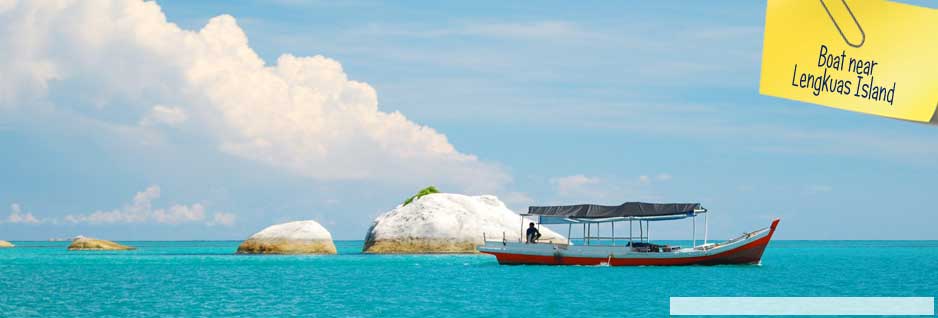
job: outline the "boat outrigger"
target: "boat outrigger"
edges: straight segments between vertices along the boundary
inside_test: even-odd
[[[490,241],[486,238],[484,245],[477,247],[481,253],[494,255],[500,264],[583,265],[633,266],[640,265],[707,265],[730,264],[759,264],[763,253],[777,227],[779,219],[773,220],[770,226],[747,233],[725,242],[708,243],[708,211],[698,203],[673,203],[659,204],[636,202],[628,202],[618,206],[605,206],[592,204],[561,206],[531,206],[527,214],[523,214],[521,229],[524,238],[525,217],[537,217],[537,224],[568,224],[568,241],[558,243],[537,241],[529,243],[523,241],[509,242],[503,234],[502,240]],[[651,222],[678,220],[692,218],[693,226],[691,247],[652,244],[647,240]],[[582,246],[570,243],[573,225],[583,225]],[[696,216],[704,215],[704,232],[702,244],[697,246]],[[615,223],[628,223],[628,236],[616,237]],[[611,236],[601,236],[598,224],[611,223]],[[633,230],[633,223],[638,223],[638,231]]]

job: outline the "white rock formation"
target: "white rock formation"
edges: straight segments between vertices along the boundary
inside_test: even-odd
[[[376,218],[365,239],[364,253],[476,253],[476,246],[483,244],[483,232],[491,240],[501,240],[504,235],[507,240],[516,241],[522,237],[522,220],[520,215],[510,210],[497,197],[490,195],[474,196],[446,193],[435,193],[426,195],[405,206],[400,206]],[[545,227],[540,227],[541,241],[566,242],[566,238]],[[526,230],[528,221],[524,221]]]
[[[110,241],[81,236],[78,236],[73,239],[72,243],[68,246],[68,250],[73,251],[92,250],[90,251],[111,250],[134,250],[135,248]]]
[[[336,249],[330,233],[316,221],[308,220],[304,221],[297,221],[274,225],[268,227],[250,237],[240,245],[237,251],[238,254],[336,254]]]

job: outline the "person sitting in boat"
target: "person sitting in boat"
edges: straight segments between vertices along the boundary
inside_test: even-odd
[[[539,231],[535,226],[535,223],[531,222],[530,224],[529,222],[529,227],[527,230],[526,235],[527,239],[527,243],[536,243],[537,240],[541,237],[541,233]]]

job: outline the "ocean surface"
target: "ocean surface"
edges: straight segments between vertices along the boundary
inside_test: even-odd
[[[362,241],[337,241],[340,256],[250,256],[233,254],[239,241],[171,241],[122,242],[140,248],[129,252],[67,252],[65,242],[13,242],[18,247],[0,250],[0,317],[267,317],[294,316],[323,317],[667,317],[669,296],[938,296],[938,241],[772,241],[760,265],[736,266],[637,267],[565,266],[500,266],[488,255],[362,255]]]

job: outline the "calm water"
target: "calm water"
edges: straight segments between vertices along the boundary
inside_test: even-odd
[[[0,317],[146,317],[241,316],[393,317],[667,317],[668,296],[938,296],[938,241],[775,241],[768,247],[761,266],[624,267],[598,267],[498,266],[493,257],[482,255],[361,255],[361,241],[338,241],[340,256],[254,256],[232,255],[238,242],[219,241],[213,242],[125,242],[140,249],[130,252],[66,252],[66,242],[15,242],[17,249],[0,249]]]

